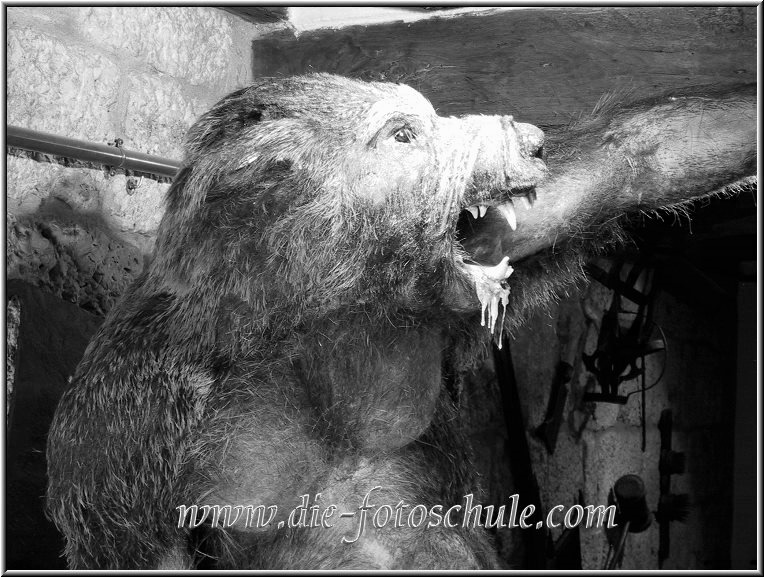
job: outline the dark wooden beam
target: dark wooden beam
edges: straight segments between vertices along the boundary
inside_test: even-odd
[[[467,7],[468,6],[396,6],[399,8],[404,10],[415,11],[439,11],[454,10]]]
[[[544,127],[565,124],[579,115],[589,113],[604,94],[628,92],[629,100],[691,85],[756,82],[756,7],[576,7],[502,11],[422,21],[305,32],[297,37],[289,30],[254,41],[254,77],[300,74],[315,70],[368,79],[408,83],[425,94],[441,114],[454,115],[468,113],[509,114]]]
[[[234,14],[250,22],[258,24],[279,22],[288,20],[288,7],[255,7],[251,6],[245,7],[241,7],[221,6],[221,8]]]

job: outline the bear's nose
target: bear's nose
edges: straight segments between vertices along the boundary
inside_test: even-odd
[[[523,154],[532,157],[543,158],[543,154],[544,134],[542,130],[532,124],[522,123],[513,123],[518,136],[518,142]]]
[[[516,122],[512,115],[501,116],[501,125],[503,130],[514,133],[514,138],[521,155],[527,158],[543,158],[543,152],[544,134],[542,130],[532,124]]]

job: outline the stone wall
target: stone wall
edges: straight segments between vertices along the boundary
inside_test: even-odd
[[[670,476],[670,492],[689,496],[686,522],[669,522],[670,549],[662,569],[729,569],[730,528],[732,505],[732,433],[734,426],[735,363],[734,359],[736,322],[733,303],[718,303],[714,309],[695,307],[663,290],[658,290],[653,309],[653,320],[665,333],[668,354],[658,353],[646,357],[646,386],[657,383],[645,393],[645,445],[642,449],[640,378],[624,382],[619,387],[619,395],[633,393],[624,405],[585,401],[584,394],[601,390],[594,376],[583,367],[578,350],[590,354],[597,348],[598,324],[611,301],[613,292],[594,281],[547,310],[538,313],[513,335],[511,346],[533,469],[539,485],[544,513],[559,504],[568,508],[578,502],[580,489],[584,505],[607,505],[610,490],[621,475],[636,474],[644,481],[648,508],[653,513],[659,508],[661,435],[658,427],[662,411],[669,408],[673,415],[672,450],[685,453],[686,471]],[[534,431],[544,420],[558,360],[570,361],[574,370],[554,452],[550,454]],[[621,567],[625,570],[658,569],[660,523],[654,519],[646,531],[629,534]],[[580,528],[582,568],[601,570],[609,547],[604,528]],[[554,541],[561,537],[563,526],[550,531]]]
[[[188,126],[223,95],[251,82],[251,40],[276,26],[255,26],[221,9],[166,7],[8,7],[7,12],[7,124],[103,144],[121,138],[126,149],[178,160],[182,159],[182,141]],[[163,212],[163,197],[168,185],[148,178],[139,179],[136,190],[129,190],[124,174],[36,161],[24,156],[7,156],[7,204],[8,276],[28,281],[101,315],[142,267],[142,256],[149,253]]]

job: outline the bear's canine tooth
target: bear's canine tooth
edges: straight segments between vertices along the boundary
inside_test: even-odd
[[[483,205],[479,205],[478,207],[479,215],[481,218],[484,217],[487,211],[487,206]]]
[[[517,223],[516,214],[514,208],[513,202],[510,200],[503,204],[497,207],[506,219],[510,227],[514,231],[517,227]]]
[[[477,220],[479,215],[479,211],[477,206],[470,206],[466,209],[472,214],[473,218]]]

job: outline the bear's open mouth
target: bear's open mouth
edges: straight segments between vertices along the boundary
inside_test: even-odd
[[[515,207],[517,203],[523,203],[525,209],[530,211],[536,198],[535,188],[529,188],[520,195],[516,193],[509,197],[496,201],[479,201],[464,208],[459,215],[456,228],[456,239],[468,256],[468,263],[491,267],[500,263],[505,256],[502,247],[502,239],[518,228],[518,217]]]
[[[509,287],[508,280],[514,270],[510,264],[510,258],[503,252],[502,241],[506,236],[517,229],[518,224],[515,203],[524,203],[526,209],[531,209],[536,198],[535,187],[513,192],[515,193],[499,200],[480,200],[466,206],[459,214],[456,229],[456,240],[466,254],[458,260],[461,267],[471,278],[474,283],[478,299],[481,304],[481,324],[488,325],[492,334],[498,318],[498,305],[502,304],[502,316],[506,314],[506,308],[508,304]]]

